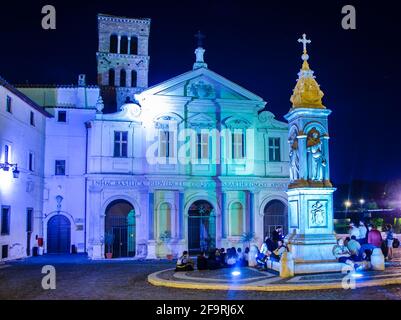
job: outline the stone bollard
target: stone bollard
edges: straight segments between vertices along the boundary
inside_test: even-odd
[[[372,253],[371,257],[371,261],[372,269],[375,270],[380,271],[384,271],[385,269],[385,259],[381,249],[379,248],[375,248]]]
[[[248,265],[250,267],[256,267],[257,265],[256,256],[258,255],[259,251],[257,247],[258,246],[252,245],[250,249],[249,255]]]
[[[284,252],[281,257],[280,262],[280,277],[285,278],[293,277],[294,276],[295,266],[294,261],[290,252]]]

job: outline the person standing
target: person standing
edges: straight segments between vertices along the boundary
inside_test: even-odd
[[[357,239],[361,245],[367,243],[367,236],[368,230],[366,226],[365,225],[364,221],[361,220],[359,223],[359,228],[358,226],[359,232],[359,239]]]
[[[368,235],[368,243],[372,245],[377,248],[381,248],[382,240],[383,240],[381,235],[380,231],[378,231],[374,225],[370,224],[368,227],[369,230]]]
[[[360,237],[360,232],[358,228],[357,228],[353,222],[351,222],[349,226],[350,228],[350,232],[349,230],[350,236],[350,237],[355,236],[356,239],[359,239]]]
[[[388,249],[388,254],[387,256],[388,260],[392,260],[393,254],[393,246],[394,236],[393,232],[392,225],[388,224],[386,228],[386,241]]]

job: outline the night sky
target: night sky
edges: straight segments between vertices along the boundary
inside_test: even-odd
[[[152,19],[150,42],[150,65],[149,84],[153,85],[191,69],[194,61],[195,34],[199,29],[206,35],[205,46],[205,59],[210,69],[239,84],[260,96],[268,103],[268,108],[281,121],[291,106],[289,101],[301,64],[302,47],[297,41],[304,32],[313,41],[308,50],[310,64],[325,95],[324,104],[333,111],[330,120],[331,147],[330,151],[331,175],[334,183],[346,183],[354,179],[386,181],[401,178],[401,147],[399,129],[401,64],[400,35],[400,14],[394,1],[382,1],[371,4],[366,1],[236,1],[232,0],[162,1],[55,1],[31,1],[27,4],[16,1],[3,1],[0,16],[1,51],[0,75],[13,84],[28,82],[34,84],[76,84],[79,73],[86,73],[89,84],[96,84],[97,12],[136,18],[144,17]],[[41,7],[46,4],[55,5],[57,12],[57,29],[52,31],[41,29]],[[341,26],[341,8],[347,4],[355,5],[357,15],[357,30],[344,30]]]

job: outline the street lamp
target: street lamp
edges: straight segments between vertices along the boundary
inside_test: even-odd
[[[347,210],[352,206],[352,202],[350,200],[346,200],[344,203],[344,207],[345,206]]]
[[[18,165],[16,164],[11,164],[7,162],[3,163],[0,163],[0,169],[2,169],[4,171],[8,172],[10,168],[11,168],[13,172],[13,176],[15,179],[19,177],[20,171],[18,169]]]
[[[365,200],[364,199],[360,199],[359,202],[361,205],[362,206],[365,202]]]

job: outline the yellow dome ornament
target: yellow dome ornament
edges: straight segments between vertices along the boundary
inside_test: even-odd
[[[319,85],[315,79],[314,72],[310,69],[308,61],[309,57],[307,53],[306,46],[307,44],[311,43],[311,40],[307,40],[305,34],[303,34],[303,38],[297,41],[303,44],[303,53],[302,57],[303,63],[302,68],[298,74],[299,77],[290,100],[292,103],[293,108],[306,108],[325,109],[325,107],[322,103],[322,99],[324,94],[320,89]]]

